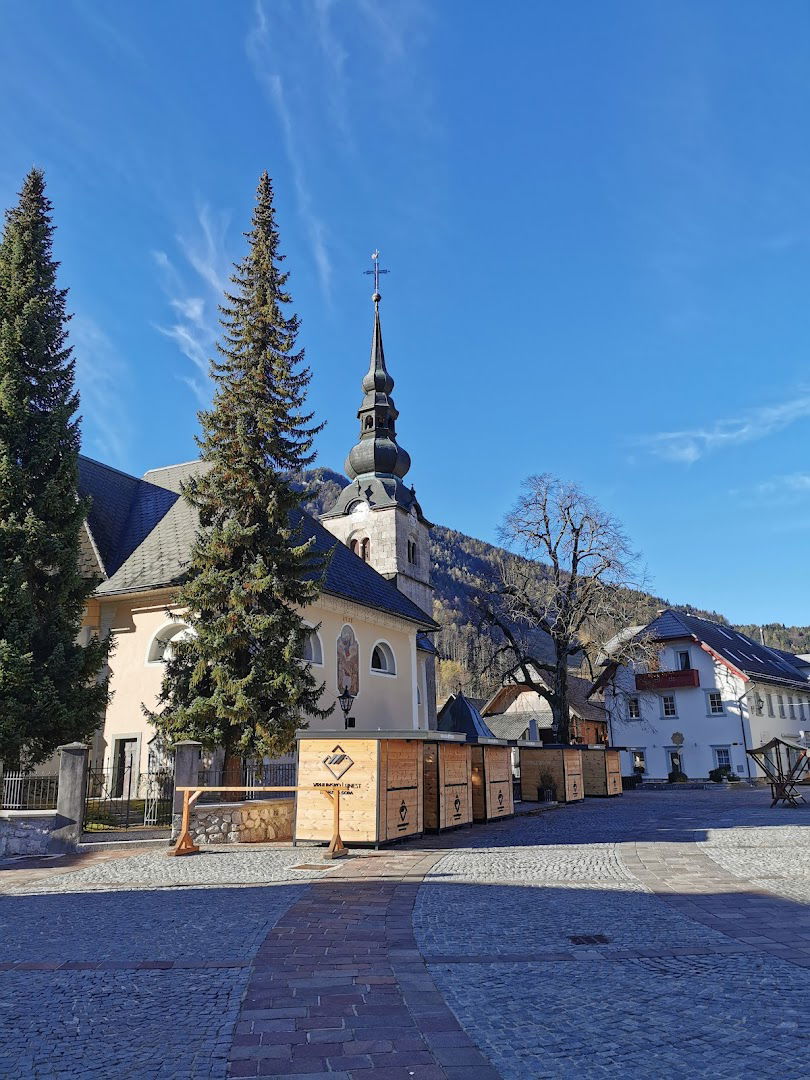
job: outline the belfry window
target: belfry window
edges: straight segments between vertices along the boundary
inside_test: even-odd
[[[367,415],[364,422],[364,426],[366,430],[371,430],[374,426],[374,417],[371,415]]]
[[[359,552],[360,556],[364,562],[370,562],[370,541],[368,537],[361,539]]]

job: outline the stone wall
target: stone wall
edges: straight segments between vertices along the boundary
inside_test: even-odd
[[[56,811],[34,811],[0,810],[0,856],[27,855],[35,855],[44,854],[48,851],[50,835],[56,826]]]
[[[288,841],[292,839],[294,808],[294,798],[258,800],[210,805],[196,805],[192,806],[190,831],[194,842],[199,845],[212,844],[257,843],[275,841]],[[173,829],[173,838],[179,833],[180,816],[175,814]]]

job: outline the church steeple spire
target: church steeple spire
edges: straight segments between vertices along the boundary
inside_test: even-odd
[[[374,321],[369,368],[362,381],[364,397],[357,415],[360,421],[360,438],[346,459],[345,468],[351,479],[375,476],[403,479],[410,467],[410,455],[396,442],[396,421],[399,414],[391,397],[394,381],[386,367],[380,319],[379,274],[387,272],[379,268],[379,252],[375,251],[372,257],[374,264],[373,272],[375,279],[375,290],[372,298],[374,305]]]

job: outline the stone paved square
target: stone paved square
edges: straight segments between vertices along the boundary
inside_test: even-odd
[[[326,1080],[535,1080],[646,1075],[804,1080],[810,1073],[805,1001],[810,978],[810,808],[770,811],[766,791],[636,792],[416,841],[381,852],[354,851],[347,860],[320,866],[321,851],[265,846],[220,849],[184,859],[167,859],[163,848],[89,852],[78,859],[0,863],[0,1009],[3,1019],[0,1076],[49,1078],[126,1076],[142,1079],[272,1076]]]

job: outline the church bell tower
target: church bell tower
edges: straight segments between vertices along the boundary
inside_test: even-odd
[[[375,288],[373,293],[374,319],[369,369],[362,381],[363,399],[357,415],[360,423],[359,438],[348,454],[344,467],[352,482],[341,492],[335,507],[321,519],[327,529],[395,585],[427,614],[432,615],[431,561],[429,539],[430,522],[424,517],[413,488],[402,483],[411,466],[410,455],[397,443],[396,424],[399,415],[391,395],[395,383],[386,367],[380,320],[379,274],[387,272],[379,268],[379,253],[375,251],[372,257]]]

